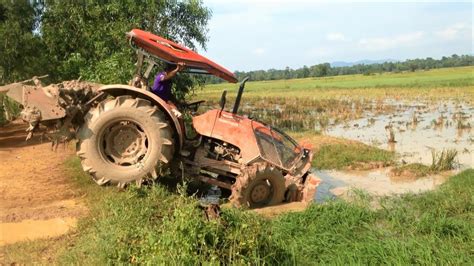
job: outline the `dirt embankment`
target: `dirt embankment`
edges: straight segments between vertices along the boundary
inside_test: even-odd
[[[72,147],[64,147],[60,145],[56,152],[51,150],[51,143],[41,143],[39,136],[35,136],[32,140],[25,142],[26,132],[26,124],[15,122],[0,128],[0,242],[0,246],[25,240],[59,236],[75,226],[77,217],[85,214],[86,209],[79,194],[73,188],[63,166],[65,160],[74,154]]]

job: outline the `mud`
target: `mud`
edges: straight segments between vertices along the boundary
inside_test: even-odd
[[[279,215],[284,213],[295,212],[299,212],[303,211],[307,208],[308,204],[309,203],[297,202],[289,202],[291,203],[287,203],[261,208],[251,210],[265,217],[271,218]]]
[[[1,223],[0,230],[0,246],[6,245],[29,240],[29,241],[49,237],[57,237],[66,234],[71,228],[75,228],[77,224],[77,218],[65,217],[63,218],[55,218],[44,220],[24,220],[20,222],[12,223]]]
[[[64,161],[75,153],[71,146],[64,147],[60,146],[56,152],[51,151],[51,143],[41,143],[39,135],[28,142],[24,141],[26,134],[25,130],[27,125],[19,122],[15,122],[0,129],[0,229],[2,233],[0,237],[0,243],[13,243],[21,240],[54,237],[58,236],[59,232],[66,233],[65,227],[59,226],[61,219],[67,222],[68,228],[75,224],[72,220],[85,214],[87,210],[80,194],[73,188],[69,179],[64,170]],[[38,225],[35,230],[30,230],[34,225]]]

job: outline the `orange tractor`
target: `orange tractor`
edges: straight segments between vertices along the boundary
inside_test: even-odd
[[[146,179],[155,179],[168,173],[184,175],[218,187],[229,192],[233,205],[254,208],[295,201],[312,202],[320,180],[310,173],[312,154],[311,149],[302,146],[280,130],[238,114],[239,105],[247,78],[240,85],[235,103],[231,112],[226,111],[226,90],[222,95],[219,108],[192,117],[192,126],[196,134],[192,138],[187,136],[182,110],[164,101],[144,87],[140,88],[128,85],[108,85],[97,88],[89,83],[71,82],[42,87],[39,83],[34,86],[13,84],[0,89],[24,106],[22,118],[31,124],[29,130],[33,132],[40,124],[55,123],[60,130],[74,128],[78,139],[77,150],[84,171],[90,174],[98,185],[112,184],[122,187],[132,182],[140,183]],[[185,61],[187,73],[212,74],[233,83],[238,82],[234,74],[206,58],[180,45],[147,32],[135,29],[127,34],[132,46],[138,54],[137,71],[146,79],[160,60],[171,64]],[[203,101],[187,104],[186,109],[196,111]]]

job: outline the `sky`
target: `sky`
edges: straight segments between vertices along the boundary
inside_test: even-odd
[[[207,51],[199,51],[204,55],[231,70],[245,71],[274,68],[283,70],[286,66],[297,68],[326,62],[391,59],[400,60],[429,57],[438,58],[455,54],[473,54],[473,5],[471,1],[457,2],[450,1],[438,2],[411,2],[403,1],[395,2],[373,1],[369,2],[282,0],[262,0],[258,1],[240,0],[204,0],[204,5],[212,10],[212,17],[209,22]]]

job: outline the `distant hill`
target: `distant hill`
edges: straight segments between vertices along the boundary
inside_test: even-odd
[[[330,63],[331,67],[350,67],[356,65],[364,64],[365,65],[375,64],[379,64],[387,62],[397,62],[401,60],[391,59],[387,59],[375,60],[363,59],[365,60],[361,60],[353,62],[338,61],[332,62]]]

